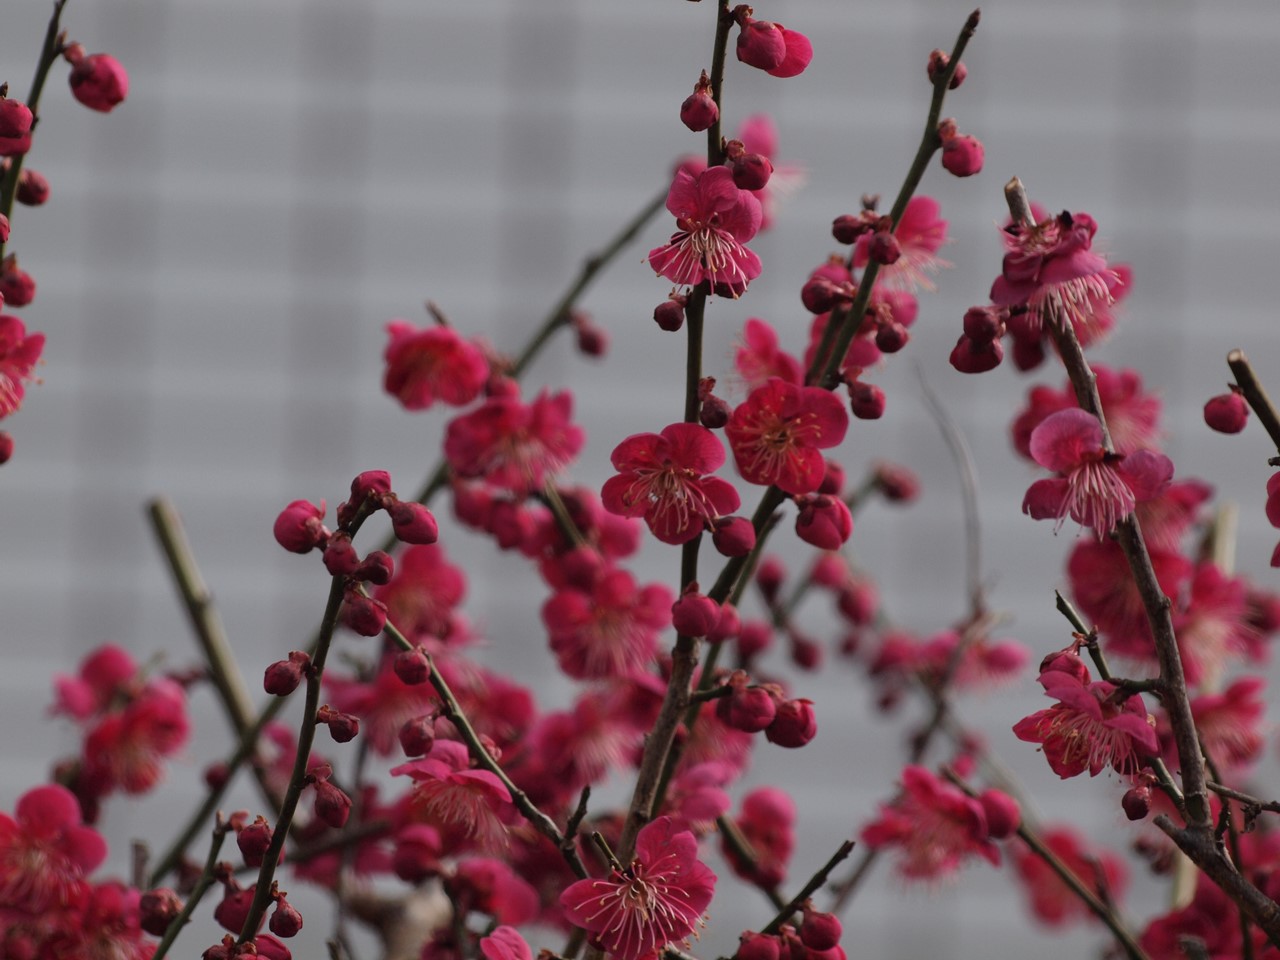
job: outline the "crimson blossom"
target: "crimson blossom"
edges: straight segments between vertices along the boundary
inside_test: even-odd
[[[456,418],[448,424],[444,445],[445,456],[455,474],[463,478],[483,478],[490,483],[518,494],[527,494],[540,488],[545,480],[573,459],[581,449],[585,439],[583,429],[572,422],[572,396],[567,390],[552,394],[545,391],[527,405],[515,396],[494,396],[474,411]]]
[[[83,824],[79,803],[71,792],[61,785],[51,784],[31,789],[17,801],[14,818],[0,812],[0,912],[16,911],[34,914],[78,904],[87,890],[86,878],[107,856],[107,844],[96,831]]]
[[[608,879],[590,878],[575,882],[561,894],[560,901],[568,920],[591,934],[591,942],[620,960],[642,960],[656,956],[664,946],[687,939],[696,929],[713,895],[717,876],[697,858],[697,841],[690,830],[676,830],[670,818],[663,816],[646,825],[637,835],[635,856],[627,868],[614,867]]]
[[[27,334],[24,323],[17,317],[10,315],[0,315],[0,418],[10,415],[21,406],[25,391],[24,382],[33,379],[32,369],[40,359],[45,340],[44,333]]]
[[[1173,466],[1169,458],[1157,452],[1142,450],[1124,455],[1108,452],[1104,444],[1103,428],[1097,418],[1084,410],[1072,409],[1057,412],[1045,418],[1032,432],[1029,445],[1032,458],[1040,465],[1058,473],[1058,477],[1036,481],[1026,492],[1022,511],[1036,519],[1056,518],[1056,529],[1060,529],[1067,514],[1102,537],[1111,532],[1121,519],[1131,514],[1138,502],[1152,499],[1162,491],[1172,477]]]
[[[653,534],[664,543],[681,544],[693,539],[712,521],[737,509],[741,500],[732,485],[721,479],[705,475],[719,468],[726,459],[722,444],[712,431],[698,424],[677,423],[667,426],[659,434],[647,433],[634,435],[623,440],[612,453],[611,462],[620,474],[607,480],[602,491],[603,505],[612,513],[627,517],[643,516]]]
[[[1154,724],[1139,693],[1125,697],[1114,684],[1106,681],[1091,682],[1087,668],[1077,655],[1065,653],[1051,659],[1044,667],[1038,679],[1048,695],[1060,702],[1026,717],[1013,726],[1013,733],[1023,741],[1043,744],[1044,754],[1052,770],[1063,779],[1077,776],[1087,769],[1093,777],[1109,765],[1124,776],[1136,773],[1146,758],[1157,754],[1159,747]]]
[[[760,275],[762,265],[757,255],[744,245],[760,230],[762,214],[759,200],[753,193],[737,187],[728,168],[720,164],[695,174],[684,168],[677,171],[666,201],[667,208],[677,219],[677,230],[668,243],[649,251],[648,262],[655,272],[677,284],[695,286],[705,281],[735,297],[744,292],[749,282]]]
[[[828,391],[815,387],[798,386],[772,377],[766,384],[756,389],[734,411],[725,429],[739,472],[750,483],[775,486],[794,497],[819,490],[825,473],[825,461],[820,450],[838,445],[844,438],[848,424],[848,416],[842,403]]]
[[[393,320],[387,326],[389,340],[384,355],[385,364],[384,389],[409,410],[427,409],[437,400],[451,405],[463,406],[479,396],[489,376],[489,363],[481,349],[464,339],[452,328],[441,326],[419,329],[402,320]]]

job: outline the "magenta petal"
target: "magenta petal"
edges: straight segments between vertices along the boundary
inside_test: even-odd
[[[803,387],[800,394],[808,421],[816,431],[816,436],[812,443],[819,448],[827,448],[837,446],[843,441],[848,428],[849,418],[845,404],[832,393],[817,387]]]
[[[1132,490],[1137,501],[1146,501],[1154,498],[1168,485],[1175,470],[1171,461],[1166,455],[1147,450],[1140,450],[1125,457],[1117,467],[1117,471]]]
[[[78,802],[70,790],[56,783],[33,788],[23,795],[16,804],[15,815],[27,832],[38,838],[49,838],[62,833],[66,828],[81,825],[81,810]]]
[[[616,470],[623,472],[645,467],[658,466],[660,454],[655,455],[655,449],[661,442],[661,438],[655,433],[642,433],[628,436],[616,446],[610,457],[612,464]]]
[[[713,472],[725,463],[725,452],[722,442],[711,430],[698,424],[681,422],[669,425],[661,431],[661,437],[667,442],[670,460],[673,464],[700,474]]]
[[[740,505],[740,497],[735,487],[727,481],[714,477],[704,477],[699,485],[701,490],[710,502],[718,516],[726,516],[735,512]]]
[[[760,202],[754,194],[748,191],[739,191],[733,204],[720,211],[720,227],[730,233],[732,237],[740,243],[745,243],[752,239],[760,229],[763,214]],[[730,183],[734,190],[738,189]]]
[[[697,211],[704,214],[721,213],[723,222],[724,214],[736,207],[744,196],[754,198],[749,192],[743,191],[734,183],[730,169],[722,165],[706,169],[697,180],[698,202]]]
[[[1033,459],[1047,469],[1061,473],[1069,472],[1081,464],[1086,457],[1100,453],[1103,449],[1103,434],[1101,425],[1095,416],[1077,408],[1073,408],[1056,412],[1045,418],[1032,432],[1030,440],[1030,452]]]
[[[636,478],[634,473],[616,475],[605,482],[601,492],[602,504],[607,511],[618,516],[627,517],[638,517],[644,515],[649,505],[645,497],[630,497],[630,491]]]
[[[108,853],[108,845],[102,836],[92,828],[85,825],[69,829],[64,836],[61,846],[68,858],[78,865],[86,875],[91,873],[106,860]]]
[[[1021,511],[1036,520],[1057,519],[1064,515],[1064,510],[1069,488],[1066,480],[1061,478],[1050,478],[1034,482],[1025,494]]]
[[[782,62],[776,67],[767,71],[770,75],[781,78],[797,76],[805,70],[813,58],[812,44],[806,35],[786,28],[776,23],[777,28],[783,35],[786,47],[786,53]]]
[[[677,172],[670,187],[665,207],[679,220],[693,214],[698,210],[699,202],[699,181],[695,176],[682,167]]]
[[[1142,748],[1146,754],[1151,755],[1158,752],[1158,741],[1154,730],[1147,720],[1145,714],[1141,716],[1131,713],[1123,713],[1106,721],[1105,725],[1109,728],[1125,733],[1134,740],[1136,745]]]

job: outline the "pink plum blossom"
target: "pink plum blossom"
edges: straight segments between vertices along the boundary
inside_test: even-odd
[[[668,243],[649,251],[648,260],[655,272],[677,284],[694,286],[705,282],[736,297],[761,273],[759,257],[744,245],[757,234],[761,224],[761,204],[752,192],[739,189],[733,182],[731,170],[721,165],[694,174],[683,168],[678,170],[669,192],[666,207],[677,219],[677,230]]]

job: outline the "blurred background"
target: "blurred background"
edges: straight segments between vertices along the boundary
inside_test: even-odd
[[[408,414],[380,390],[386,321],[399,316],[422,325],[429,297],[462,329],[515,353],[591,252],[669,181],[672,159],[703,146],[677,114],[710,54],[714,4],[555,0],[426,4],[410,0],[131,0],[70,2],[63,17],[71,39],[116,56],[131,74],[130,98],[109,117],[88,112],[68,95],[65,64],[54,67],[29,164],[49,177],[52,198],[42,210],[17,209],[10,246],[40,288],[23,321],[48,335],[44,364],[21,412],[6,422],[18,452],[0,473],[0,723],[13,732],[1,750],[0,810],[47,777],[52,758],[76,752],[75,731],[46,717],[53,678],[107,639],[178,666],[196,660],[195,647],[142,511],[145,499],[163,493],[175,501],[252,688],[265,665],[304,643],[318,619],[328,585],[317,563],[285,554],[270,537],[273,517],[291,499],[341,501],[355,472],[382,467],[408,493],[434,463],[445,414]],[[1075,529],[1033,523],[1018,512],[1031,472],[1010,450],[1007,423],[1032,383],[1061,384],[1060,374],[961,376],[946,363],[966,306],[984,302],[1001,258],[1002,183],[1016,173],[1048,209],[1086,210],[1100,221],[1100,247],[1135,270],[1119,331],[1095,357],[1136,367],[1166,401],[1167,450],[1181,476],[1200,475],[1242,506],[1237,568],[1275,586],[1267,561],[1277,536],[1261,514],[1270,445],[1256,422],[1235,439],[1210,433],[1199,416],[1204,400],[1225,390],[1227,349],[1243,347],[1274,391],[1280,388],[1273,277],[1280,254],[1280,100],[1274,66],[1280,11],[1271,1],[992,0],[965,58],[970,76],[946,110],[987,146],[985,171],[965,181],[931,168],[920,189],[938,198],[954,239],[935,295],[924,295],[911,346],[875,376],[890,404],[882,421],[855,422],[842,454],[854,478],[874,459],[899,460],[923,478],[922,498],[908,511],[876,505],[859,516],[851,553],[879,579],[888,615],[924,635],[945,628],[966,610],[958,476],[923,402],[916,365],[967,435],[979,464],[985,583],[1034,658],[1069,641],[1052,599]],[[772,113],[782,136],[776,163],[803,165],[808,181],[754,244],[765,270],[740,302],[715,300],[708,314],[707,373],[725,375],[744,319],[763,316],[799,351],[809,328],[797,290],[834,247],[828,225],[867,192],[893,197],[918,140],[929,97],[923,66],[932,47],[950,49],[970,7],[950,0],[760,2],[755,12],[811,36],[816,57],[803,76],[779,81],[731,60],[724,89],[727,130],[755,111]],[[530,386],[572,384],[590,442],[573,476],[598,488],[617,440],[679,419],[684,337],[662,334],[649,317],[670,288],[642,260],[672,229],[665,214],[591,288],[581,304],[613,338],[608,358],[589,361],[561,334],[529,372]],[[788,753],[763,744],[746,785],[779,781],[795,793],[801,816],[791,887],[797,886],[892,793],[916,703],[891,720],[878,715],[857,672],[830,653],[824,672],[795,679],[795,691],[816,701],[821,732],[811,749]],[[882,864],[846,914],[846,947],[861,957],[1085,956],[1106,941],[1096,929],[1055,936],[1033,929],[1010,876],[978,863],[934,890],[906,887]],[[443,539],[473,574],[467,610],[491,641],[481,657],[534,681],[542,707],[563,706],[571,690],[554,676],[537,613],[544,590],[523,566],[442,518]],[[959,709],[1021,777],[1045,820],[1066,819],[1120,844],[1119,782],[1058,781],[1010,724],[1047,704],[1030,674],[998,698],[961,701]],[[127,870],[129,837],[161,845],[200,796],[202,766],[225,753],[228,733],[207,689],[192,699],[197,732],[156,797],[109,804],[102,822],[118,873]],[[0,77],[25,97],[50,4],[28,0],[5,8]],[[725,882],[699,954],[732,951],[738,933],[772,915],[762,897]],[[298,883],[291,893],[307,920],[294,956],[322,956],[327,918]],[[636,565],[642,577],[673,577],[676,551],[653,544]],[[1135,918],[1160,909],[1161,890],[1138,881],[1128,903]],[[816,636],[837,632],[825,600],[802,614]],[[208,922],[183,940],[190,954],[217,939]],[[254,808],[256,795],[242,787],[234,804]]]

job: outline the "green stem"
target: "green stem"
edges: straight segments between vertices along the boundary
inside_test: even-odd
[[[214,831],[210,849],[202,872],[195,887],[188,896],[183,909],[167,928],[164,935],[152,955],[152,960],[162,960],[185,926],[203,897],[214,881],[214,876],[221,847],[230,827],[219,815]]]

